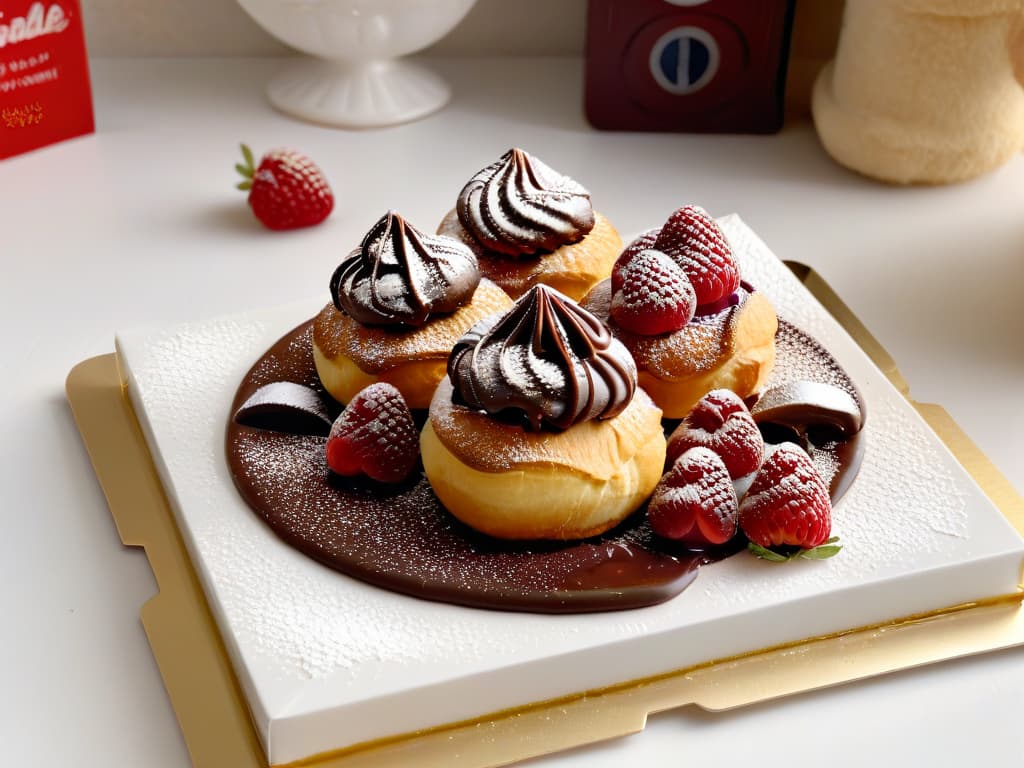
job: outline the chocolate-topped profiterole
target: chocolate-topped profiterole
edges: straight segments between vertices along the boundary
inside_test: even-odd
[[[577,242],[593,229],[595,220],[589,192],[576,181],[555,171],[545,164],[518,148],[512,148],[497,161],[475,174],[462,190],[457,201],[456,210],[460,222],[484,249],[514,258],[552,251],[565,244]]]
[[[476,257],[467,246],[450,238],[423,234],[394,211],[388,211],[365,235],[360,245],[341,262],[331,279],[330,290],[335,306],[365,325],[390,325],[421,326],[433,315],[450,314],[469,300],[479,284],[480,276]]]
[[[714,389],[729,389],[745,400],[763,391],[774,364],[778,318],[768,297],[741,279],[739,264],[726,237],[716,221],[700,206],[686,205],[673,212],[661,227],[644,233],[625,248],[615,264],[611,279],[599,282],[580,303],[606,323],[632,354],[638,369],[638,382],[670,419],[683,419],[700,399]]]
[[[538,282],[550,285],[578,301],[594,283],[607,276],[622,246],[621,238],[606,218],[594,210],[589,192],[575,180],[556,171],[540,160],[521,149],[512,148],[494,162],[473,175],[458,195],[455,206],[440,224],[437,233],[461,240],[478,255],[482,274],[495,282],[516,299]]]
[[[481,319],[508,308],[512,302],[502,289],[480,276],[476,256],[463,244],[450,238],[422,233],[393,210],[381,217],[334,271],[330,283],[331,301],[314,320],[313,349],[317,371],[327,391],[340,403],[347,403],[358,391],[375,382],[384,381],[396,385],[410,408],[426,409],[437,383],[444,377],[449,352],[460,336]]]
[[[561,293],[539,284],[518,300],[510,311],[500,318],[490,318],[477,324],[456,344],[449,359],[448,372],[458,398],[468,406],[497,416],[521,412],[529,429],[540,430],[543,426],[562,431],[583,420],[612,418],[622,412],[632,399],[636,388],[636,367],[626,348],[612,336],[606,326]]]
[[[420,439],[424,470],[437,496],[452,514],[476,530],[499,538],[571,540],[596,535],[615,526],[643,503],[659,480],[667,449],[659,409],[636,384],[636,369],[628,352],[598,319],[553,289],[541,284],[519,299],[505,315],[476,327],[456,345],[449,362],[449,377],[441,382],[431,402],[429,417]]]

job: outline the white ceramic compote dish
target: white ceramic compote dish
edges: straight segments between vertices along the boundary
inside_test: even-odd
[[[418,119],[440,109],[450,98],[450,87],[438,76],[420,65],[398,58],[427,47],[447,34],[467,13],[476,0],[238,0],[240,4],[261,27],[287,45],[318,58],[296,62],[269,82],[267,91],[270,102],[281,111],[301,119],[334,126],[359,128],[389,125]]]

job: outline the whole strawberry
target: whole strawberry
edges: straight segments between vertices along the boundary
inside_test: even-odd
[[[659,231],[653,247],[666,253],[683,269],[695,289],[698,307],[718,302],[736,291],[740,284],[739,269],[724,233],[706,211],[698,206],[687,205],[674,212]]]
[[[337,474],[345,476],[365,475],[378,481],[392,483],[402,481],[411,474],[419,458],[419,442],[417,430],[407,404],[398,389],[389,383],[378,382],[368,386],[356,394],[332,425],[326,446],[326,456],[328,467]]]
[[[268,228],[274,230],[287,230],[315,225],[324,220],[333,209],[334,197],[329,185],[320,169],[305,155],[291,150],[281,149],[271,151],[262,156],[258,167],[254,167],[254,157],[248,146],[242,143],[241,147],[245,162],[236,164],[236,169],[244,178],[236,187],[249,191],[248,202],[256,217]]]
[[[731,390],[717,389],[702,397],[669,437],[667,451],[666,465],[670,466],[683,453],[696,446],[703,446],[711,449],[721,457],[732,479],[738,479],[756,471],[760,467],[764,452],[764,441],[754,420],[742,399]]]
[[[724,544],[736,535],[738,511],[736,492],[722,459],[708,448],[695,447],[682,454],[658,483],[648,505],[647,514],[651,526],[657,534],[695,549]]]
[[[831,545],[831,502],[828,490],[807,453],[794,443],[783,443],[770,448],[751,486],[739,504],[739,525],[752,544],[751,549],[760,556],[780,560],[795,556],[809,557],[817,559],[834,555],[840,548]]]
[[[648,249],[633,254],[623,253],[613,270],[613,290],[610,306],[610,315],[616,324],[629,331],[644,335],[655,335],[675,331],[684,327],[693,316],[696,305],[694,291],[685,274],[669,257],[658,251]],[[614,288],[617,281],[620,288]]]

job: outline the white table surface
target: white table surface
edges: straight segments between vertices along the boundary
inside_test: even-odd
[[[139,620],[139,608],[157,589],[142,550],[122,547],[64,398],[63,381],[76,362],[111,351],[115,329],[204,318],[321,294],[338,260],[388,208],[396,208],[421,229],[433,228],[471,174],[515,144],[584,182],[599,208],[626,234],[656,225],[680,203],[698,202],[716,215],[737,211],[781,257],[808,263],[823,275],[896,359],[918,400],[941,403],[1017,488],[1024,485],[1024,156],[977,181],[941,188],[891,188],[854,176],[829,160],[807,122],[768,137],[601,133],[589,128],[581,113],[582,64],[573,59],[432,62],[454,84],[454,100],[443,112],[412,125],[352,133],[303,124],[271,111],[262,88],[281,60],[104,60],[92,62],[98,133],[0,163],[0,322],[4,368],[0,415],[5,434],[0,456],[3,531],[0,535],[0,731],[6,765],[180,768],[190,762]],[[652,716],[645,733],[528,762],[539,768],[702,765],[743,766],[774,758],[793,766],[882,764],[1020,766],[1024,761],[1019,725],[1024,696],[1024,650],[1011,650],[905,672],[721,714],[688,708]],[[282,235],[261,229],[232,183],[240,139],[259,151],[284,144],[306,150],[328,174],[338,196],[334,215],[322,226]]]

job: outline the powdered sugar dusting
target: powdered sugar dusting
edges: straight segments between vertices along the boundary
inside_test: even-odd
[[[272,429],[315,434],[324,434],[331,428],[331,420],[325,403],[315,390],[307,386],[285,381],[273,381],[257,389],[235,412],[234,418],[240,423]]]
[[[646,370],[661,378],[670,379],[686,377],[711,370],[720,363],[732,348],[735,311],[729,310],[707,315],[696,315],[681,329],[671,333],[655,335],[643,335],[617,327],[616,335]],[[604,322],[616,324],[610,313],[612,297],[610,280],[605,280],[594,287],[583,303],[584,307]],[[738,306],[751,294],[740,287]]]
[[[595,223],[589,193],[578,182],[557,172],[522,150],[513,148],[492,164],[475,174],[460,193],[457,204],[458,215],[462,224],[485,250],[514,257],[552,251],[564,244],[578,241],[590,231]]]
[[[652,335],[679,330],[693,318],[697,302],[696,294],[686,274],[665,254],[656,250],[646,250],[638,253],[621,265],[612,281],[612,285],[621,284],[620,290],[613,290],[609,313],[619,326],[643,335]]]
[[[758,428],[742,400],[730,390],[714,390],[701,399],[669,436],[666,461],[670,463],[690,448],[700,446],[710,448],[722,458],[731,479],[737,479],[756,471],[762,462],[764,451],[764,441]]]
[[[604,324],[555,289],[540,284],[519,298],[507,313],[474,326],[453,348],[448,364],[449,377],[460,400],[472,408],[500,417],[508,415],[522,420],[531,431],[546,429],[562,430],[592,419],[612,419],[628,405],[636,388],[636,368],[629,353]]]
[[[630,403],[614,420],[580,422],[569,431],[559,433],[527,431],[518,425],[510,425],[453,402],[451,382],[445,380],[438,388],[430,409],[430,423],[441,442],[464,462],[482,471],[501,472],[512,470],[517,466],[559,466],[569,468],[582,475],[605,479],[617,466],[634,454],[642,440],[651,433],[652,424],[660,421],[660,411],[643,390],[638,389]]]
[[[819,546],[828,538],[831,530],[831,505],[827,488],[805,452],[794,443],[783,443],[768,449],[765,459],[752,484],[740,503],[740,525],[751,540],[764,547],[791,545],[807,548]]]
[[[328,464],[334,471],[347,476],[364,474],[376,480],[392,483],[407,479],[419,460],[419,436],[408,406],[398,389],[386,382],[375,382],[357,393],[331,427],[327,449]]]
[[[727,239],[717,223],[699,206],[688,205],[679,209],[672,214],[658,233],[654,247],[671,255],[686,274],[693,286],[698,304],[709,304],[720,300],[735,291],[740,281],[740,274]]]
[[[723,544],[731,539],[736,531],[738,515],[738,502],[734,487],[724,463],[717,453],[703,446],[696,446],[684,452],[661,479],[652,496],[648,506],[648,516],[654,531],[670,539],[683,541],[694,546]]]
[[[452,238],[426,235],[407,222],[396,211],[389,211],[367,233],[359,247],[351,252],[336,269],[331,281],[331,295],[335,304],[361,323],[405,327],[420,326],[432,317],[449,314],[470,300],[479,282],[480,274],[475,254],[464,244]]]
[[[780,258],[785,259],[785,254],[775,255],[736,215],[720,219],[719,224],[730,242],[743,279],[768,296],[780,317],[784,317],[834,351],[832,341],[842,334],[835,321],[816,299],[807,291],[794,274],[780,263]]]
[[[343,356],[353,360],[359,368],[368,373],[378,373],[405,362],[416,360],[446,360],[456,340],[472,326],[483,318],[506,309],[513,304],[506,293],[489,281],[481,280],[472,300],[450,315],[435,318],[421,327],[411,330],[393,330],[388,328],[362,325],[330,304],[326,305],[315,319],[314,332],[316,344],[327,358],[334,359]]]

